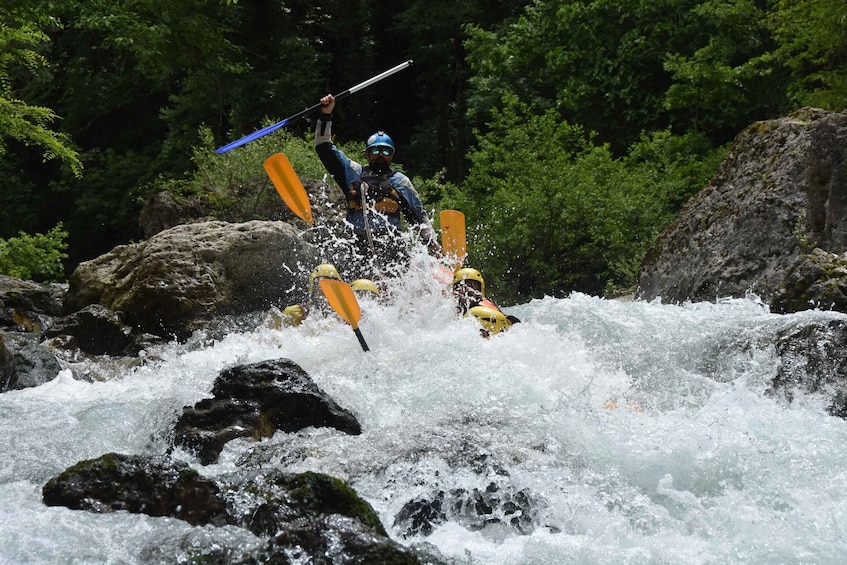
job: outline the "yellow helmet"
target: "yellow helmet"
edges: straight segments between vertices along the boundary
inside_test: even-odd
[[[330,278],[340,280],[342,279],[334,265],[327,263],[323,263],[314,268],[309,278],[308,285],[309,294],[311,295],[314,290],[314,284],[315,280],[323,278]]]
[[[357,279],[350,283],[351,289],[358,291],[369,291],[374,293],[378,297],[380,296],[380,292],[376,284],[372,280],[368,279]]]
[[[485,283],[481,274],[478,270],[471,268],[461,268],[454,275],[453,282],[453,286],[468,279],[478,281],[481,286],[480,290],[483,295],[485,295]]]
[[[491,334],[496,334],[506,329],[512,325],[504,313],[484,306],[475,306],[469,310],[469,314],[474,316],[483,328]]]

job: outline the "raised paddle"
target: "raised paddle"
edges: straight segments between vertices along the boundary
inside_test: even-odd
[[[370,351],[358,327],[358,323],[361,315],[361,311],[358,302],[352,289],[348,283],[335,279],[320,279],[319,284],[332,309],[351,325],[358,339],[363,351]]]
[[[269,134],[286,125],[294,120],[316,111],[322,106],[318,103],[303,110],[281,121],[256,131],[226,145],[217,149],[215,153],[222,154],[228,152],[249,142]],[[412,60],[407,61],[358,84],[334,96],[336,101],[340,100],[385,78],[408,67],[412,64]]]
[[[278,153],[266,159],[263,164],[265,170],[283,201],[295,214],[310,225],[314,224],[308,195],[286,155]]]
[[[455,210],[444,210],[440,212],[440,219],[442,242],[442,251],[445,256],[453,260],[453,267],[454,271],[458,270],[462,265],[466,257],[466,237],[465,216],[461,211]]]

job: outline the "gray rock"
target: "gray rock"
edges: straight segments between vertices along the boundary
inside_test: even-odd
[[[0,274],[0,309],[17,309],[22,311],[40,313],[55,316],[62,315],[62,301],[68,286],[56,283],[47,283],[43,284],[28,280],[24,280]]]
[[[284,222],[256,221],[234,224],[219,221],[180,225],[161,232],[143,242],[117,247],[107,254],[80,264],[71,276],[64,306],[65,312],[74,312],[90,304],[100,304],[116,312],[122,312],[127,322],[136,330],[153,334],[183,338],[221,315],[237,314],[266,309],[278,303],[287,290],[304,285],[301,268],[310,268],[317,261],[316,250],[301,238],[293,227]]]
[[[0,337],[0,392],[15,390],[38,386],[54,379],[62,368],[58,359],[50,350],[39,343],[36,334],[24,333],[1,332]]]
[[[660,297],[667,302],[714,300],[720,296],[742,297],[750,291],[768,301],[783,287],[787,273],[800,257],[815,247],[834,253],[844,252],[847,241],[847,114],[805,108],[784,118],[752,124],[735,139],[731,151],[709,185],[686,204],[675,221],[662,233],[642,264],[639,276],[638,298],[649,300]]]
[[[823,393],[830,401],[828,410],[832,415],[847,418],[847,358],[844,354],[844,345],[847,341],[847,323],[843,320],[831,320],[826,322],[810,323],[781,330],[777,336],[775,349],[780,358],[780,364],[776,376],[773,380],[770,392],[792,401],[798,393],[809,394]]]
[[[783,283],[771,300],[771,310],[780,313],[792,313],[813,308],[843,312],[847,312],[847,253],[838,254],[826,252],[817,248],[809,254],[800,256],[788,272]]]

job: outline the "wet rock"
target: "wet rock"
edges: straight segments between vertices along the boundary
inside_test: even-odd
[[[776,341],[776,350],[780,357],[780,364],[770,392],[779,394],[791,402],[798,393],[822,393],[831,401],[828,408],[830,413],[843,418],[847,418],[847,357],[843,354],[847,342],[847,320],[831,320],[826,322],[806,324],[780,331]]]
[[[316,520],[322,515],[337,514],[357,521],[372,534],[383,536],[387,535],[376,513],[371,506],[342,480],[322,474],[310,472],[297,474],[285,473],[275,469],[246,473],[237,478],[226,478],[225,495],[229,501],[232,514],[236,522],[257,535],[272,535],[291,523]]]
[[[185,463],[171,460],[165,457],[147,457],[109,453],[98,458],[77,463],[46,483],[42,490],[43,502],[49,506],[65,506],[69,508],[102,513],[122,510],[154,516],[171,516],[195,525],[209,524],[222,525],[233,522],[226,510],[226,504],[220,493],[220,489],[214,481],[202,477]]]
[[[227,369],[217,377],[212,390],[213,398],[201,400],[191,408],[185,408],[175,427],[173,444],[195,453],[203,465],[216,461],[224,445],[233,439],[243,437],[258,439],[272,436],[277,430],[291,432],[308,427],[332,427],[349,434],[361,434],[361,426],[353,415],[342,408],[310,379],[307,373],[295,363],[287,359],[276,359]]]
[[[403,537],[429,535],[440,524],[449,521],[457,522],[471,531],[482,531],[485,536],[500,539],[512,534],[530,534],[536,528],[536,517],[539,503],[526,488],[518,490],[492,482],[484,489],[470,489],[458,488],[447,491],[439,490],[427,497],[418,497],[406,503],[395,518],[393,527],[399,529]]]
[[[137,354],[137,351],[128,351],[133,341],[131,334],[132,329],[124,323],[122,316],[99,304],[91,304],[70,315],[55,319],[51,328],[44,332],[44,338],[51,338],[63,335],[72,336],[81,351],[94,355],[114,355]]]
[[[389,539],[374,509],[343,481],[320,473],[291,474],[274,469],[245,473],[234,473],[212,480],[201,476],[186,464],[163,457],[132,456],[109,453],[98,458],[78,463],[46,483],[42,490],[44,503],[100,513],[121,510],[155,516],[168,516],[184,520],[194,525],[233,525],[242,527],[267,540],[260,547],[240,551],[223,547],[202,548],[186,554],[186,558],[204,562],[239,563],[285,563],[438,564],[445,563],[436,552],[423,547],[410,550]]]
[[[40,344],[37,335],[26,333],[0,332],[0,392],[11,390],[17,390],[41,385],[55,378],[62,368],[58,359],[49,349]]]
[[[338,563],[396,565],[417,565],[423,563],[437,563],[442,562],[431,558],[423,558],[385,536],[376,535],[356,521],[341,515],[328,515],[321,517],[318,521],[295,525],[274,537],[268,544],[267,548],[256,557],[261,562],[266,563],[289,562],[312,562],[313,556],[320,556],[320,562],[331,564]]]

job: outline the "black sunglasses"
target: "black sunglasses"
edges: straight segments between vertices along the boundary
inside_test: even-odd
[[[371,155],[379,155],[381,151],[381,153],[386,156],[393,154],[391,148],[387,147],[374,146],[370,148]]]

